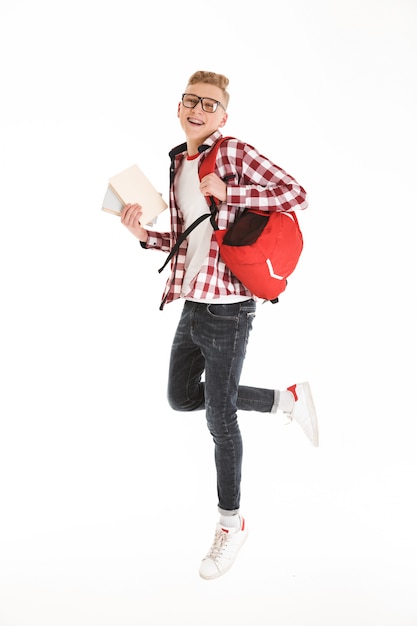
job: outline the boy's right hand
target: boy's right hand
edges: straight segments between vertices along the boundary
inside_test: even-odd
[[[138,204],[128,204],[123,207],[121,215],[121,221],[124,226],[136,237],[142,242],[147,242],[148,234],[145,228],[142,227],[139,221],[142,215],[142,207]]]

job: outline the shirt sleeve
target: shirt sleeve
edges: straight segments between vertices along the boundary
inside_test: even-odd
[[[171,241],[170,234],[161,232],[148,230],[148,238],[146,242],[141,246],[147,249],[152,249],[159,250],[165,252],[169,252],[171,248]]]
[[[226,204],[273,211],[288,211],[296,209],[306,209],[308,205],[307,194],[303,187],[289,174],[260,153],[254,147],[239,141],[234,147],[235,154],[229,153],[229,157],[233,157],[238,175],[238,180],[228,182]]]

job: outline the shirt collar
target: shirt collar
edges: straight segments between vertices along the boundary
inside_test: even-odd
[[[222,137],[221,131],[217,130],[205,140],[205,143],[201,144],[198,148],[198,152],[201,153],[211,147],[218,139]],[[186,152],[187,148],[187,143],[182,143],[172,149],[169,153],[171,160],[181,153]]]

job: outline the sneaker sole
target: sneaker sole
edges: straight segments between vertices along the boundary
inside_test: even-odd
[[[306,402],[311,418],[312,425],[313,431],[313,438],[312,442],[313,446],[318,447],[319,443],[318,423],[317,416],[312,395],[310,388],[309,383],[305,382],[307,383],[302,383],[302,386],[305,397]]]
[[[232,562],[230,562],[228,566],[222,570],[210,576],[205,575],[200,572],[200,577],[205,580],[212,580],[216,579],[220,577],[229,571],[235,562],[239,553],[241,549],[245,543],[248,535],[248,531],[245,531],[245,533],[242,542],[239,547],[237,552],[236,553],[235,557]]]

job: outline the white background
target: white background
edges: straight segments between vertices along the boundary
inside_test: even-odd
[[[3,0],[0,4],[1,112],[0,121],[1,228],[0,587],[0,626],[212,626],[276,626],[416,626],[416,491],[415,278],[417,7],[415,0],[312,0],[175,2]],[[242,383],[281,388],[306,378],[311,382],[319,415],[321,446],[314,450],[296,426],[284,426],[276,416],[245,413],[240,417],[245,449],[241,507],[251,534],[233,569],[223,578],[209,583],[198,578],[199,563],[211,543],[217,516],[213,451],[203,414],[176,414],[168,408],[165,393],[170,342],[180,313],[180,302],[158,310],[166,275],[157,274],[165,255],[143,251],[115,217],[99,210],[109,177],[136,162],[167,198],[170,147],[184,141],[175,110],[188,78],[198,68],[222,72],[230,78],[231,103],[225,133],[247,140],[297,178],[309,192],[310,208],[300,216],[306,244],[299,266],[279,304],[259,306]]]

